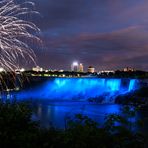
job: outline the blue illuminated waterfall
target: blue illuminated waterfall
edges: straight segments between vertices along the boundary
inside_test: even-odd
[[[102,99],[103,98],[102,102],[107,102],[114,101],[114,98],[119,95],[128,93],[135,90],[137,88],[138,80],[134,79],[120,79],[100,78],[47,78],[47,80],[27,90],[21,90],[21,91],[14,94],[16,98],[23,99],[30,99],[28,98],[35,99],[58,100],[65,100],[69,101],[73,100],[78,101],[85,101],[92,98]]]

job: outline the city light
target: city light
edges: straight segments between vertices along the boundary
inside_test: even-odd
[[[0,72],[3,72],[5,70],[2,68],[0,68]]]
[[[73,66],[78,66],[78,62],[73,62]]]
[[[20,72],[24,72],[25,70],[26,69],[22,68],[21,67]]]

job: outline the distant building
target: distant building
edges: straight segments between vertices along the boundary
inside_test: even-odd
[[[34,67],[33,66],[32,70],[37,72],[41,71],[39,72],[43,71],[43,68],[42,68],[38,66]]]
[[[79,70],[79,66],[77,62],[73,62],[71,66],[71,71],[78,72]]]
[[[81,62],[79,65],[79,72],[83,72],[84,71],[83,66],[83,64]]]
[[[25,69],[24,68],[18,69],[20,68],[16,69],[15,68],[15,72],[18,74],[25,71]]]
[[[122,70],[125,72],[129,72],[132,71],[130,72],[134,71],[134,68],[127,67]]]
[[[88,67],[88,72],[90,73],[94,73],[95,72],[95,68],[91,66]]]
[[[103,71],[99,71],[98,74],[107,73],[115,73],[115,71],[111,70],[105,70]]]
[[[61,69],[60,71],[59,69],[59,72],[63,72],[65,71]]]

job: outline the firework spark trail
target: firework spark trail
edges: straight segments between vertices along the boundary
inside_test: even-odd
[[[35,56],[34,52],[30,46],[25,42],[32,40],[37,42],[41,42],[39,38],[36,34],[40,33],[40,29],[33,23],[29,21],[23,20],[25,19],[21,19],[20,20],[21,16],[25,16],[28,14],[37,13],[39,12],[34,11],[28,7],[27,6],[27,5],[32,6],[35,4],[29,1],[28,1],[22,4],[18,4],[13,0],[2,0],[0,3],[0,67],[3,67],[5,70],[12,71],[17,68],[18,68],[19,62],[18,64],[18,60],[21,56],[21,59],[29,59],[34,62],[35,62]]]

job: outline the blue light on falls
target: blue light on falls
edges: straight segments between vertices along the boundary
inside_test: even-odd
[[[20,100],[25,99],[38,99],[55,100],[72,101],[70,100],[79,101],[85,101],[92,98],[102,99],[102,102],[113,102],[115,97],[119,95],[128,93],[137,89],[138,80],[134,79],[119,79],[99,78],[48,78],[42,83],[40,83],[36,86],[34,86],[29,89],[22,90],[18,92],[14,92],[15,97]]]

